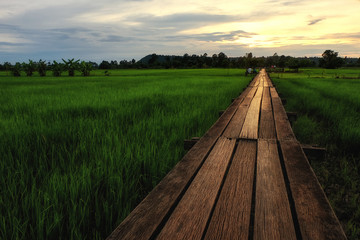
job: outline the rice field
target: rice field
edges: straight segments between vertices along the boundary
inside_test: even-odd
[[[90,77],[57,77],[26,77],[14,78],[4,72],[0,73],[0,210],[0,239],[105,239],[111,232],[184,155],[183,140],[195,136],[202,136],[217,119],[219,110],[226,109],[230,102],[250,82],[250,77],[243,76],[244,69],[204,69],[202,70],[119,70],[109,71],[110,76],[105,76],[103,71],[94,71]]]
[[[331,70],[317,69],[301,69],[300,74],[287,74],[283,73],[270,75],[282,97],[287,99],[286,110],[298,112],[298,118],[293,127],[295,133],[298,140],[303,143],[316,144],[327,148],[327,155],[325,160],[312,160],[311,164],[331,203],[349,239],[360,239],[360,93],[360,69],[335,69]]]
[[[244,77],[244,69],[204,69],[200,70],[109,70],[105,75],[104,71],[93,71],[90,77],[82,77],[78,72],[76,77],[42,77],[36,76],[15,78],[4,72],[0,72],[0,210],[0,239],[105,239],[109,234],[184,155],[183,144],[184,139],[202,135],[217,119],[219,110],[226,109],[230,102],[247,85],[251,77]],[[325,160],[311,159],[311,163],[349,239],[360,239],[360,94],[359,69],[324,70],[320,69],[301,69],[300,73],[275,73],[270,75],[282,96],[287,99],[286,110],[298,112],[298,118],[293,127],[298,140],[303,143],[316,144],[327,148],[328,152]]]

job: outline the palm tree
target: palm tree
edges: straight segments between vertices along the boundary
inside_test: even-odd
[[[11,68],[12,75],[16,77],[21,76],[22,65],[18,62],[13,66]]]
[[[66,69],[68,70],[69,76],[74,76],[75,74],[75,70],[79,69],[78,68],[79,62],[81,60],[76,60],[75,62],[74,58],[72,59],[68,59],[68,61],[67,61],[63,59],[62,59],[65,64]]]
[[[80,71],[81,71],[83,76],[89,76],[90,74],[91,69],[92,71],[93,65],[89,62],[82,61],[80,64],[79,69],[80,67]]]
[[[38,67],[37,65],[38,69],[39,75],[43,77],[44,76],[46,76],[47,65],[46,62],[40,59],[38,63]]]
[[[56,62],[58,61],[53,61],[52,67],[53,75],[53,76],[57,77],[61,76],[61,74],[63,70],[63,64],[61,63]]]
[[[31,60],[29,60],[29,63],[25,63],[25,62],[22,64],[23,68],[26,73],[27,76],[32,76],[34,71],[36,70],[36,63]]]

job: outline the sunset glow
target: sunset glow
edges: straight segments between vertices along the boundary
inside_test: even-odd
[[[244,1],[196,1],[186,0],[181,2],[153,0],[126,0],[118,1],[108,0],[95,3],[91,1],[85,0],[74,3],[70,1],[57,2],[41,0],[37,0],[30,4],[24,0],[0,2],[0,54],[4,60],[12,61],[30,58],[57,59],[63,57],[79,57],[91,60],[112,59],[140,58],[150,53],[182,55],[186,52],[190,54],[215,53],[222,51],[231,56],[241,56],[250,51],[259,56],[266,56],[275,53],[294,56],[320,56],[325,49],[332,49],[338,52],[341,56],[360,57],[360,30],[358,26],[360,19],[358,12],[360,8],[360,0],[326,1],[305,1],[287,0],[282,1],[264,0],[252,2]]]

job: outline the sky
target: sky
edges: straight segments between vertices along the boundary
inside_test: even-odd
[[[43,59],[48,61],[74,58],[89,61],[134,59],[139,60],[146,55],[154,53],[166,55],[203,54],[212,54],[222,52],[231,57],[243,56],[251,51],[254,56],[270,56],[274,54],[298,57],[305,56],[320,56],[327,48],[339,52],[339,56],[360,57],[360,0],[256,0],[250,1],[238,0],[216,1],[212,0],[202,1],[183,0],[179,1],[169,0],[103,0],[99,1],[83,0],[30,0],[0,1],[0,63]]]

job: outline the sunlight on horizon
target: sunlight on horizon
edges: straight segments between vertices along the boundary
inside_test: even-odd
[[[360,0],[326,1],[298,0],[263,0],[250,2],[230,0],[225,2],[220,2],[212,0],[202,1],[185,0],[180,3],[170,0],[122,1],[104,0],[104,2],[91,2],[87,0],[73,3],[69,0],[55,3],[42,0],[36,0],[32,5],[24,4],[26,0],[16,0],[0,4],[0,37],[0,53],[6,56],[36,55],[41,58],[72,57],[75,48],[78,55],[87,56],[91,59],[120,56],[131,58],[140,58],[147,54],[155,52],[162,54],[177,54],[225,51],[229,55],[242,55],[251,50],[258,55],[267,55],[277,52],[285,55],[300,56],[306,54],[318,56],[326,49],[333,49],[343,56],[360,57],[360,30],[358,26],[360,19],[358,12],[360,5]]]

